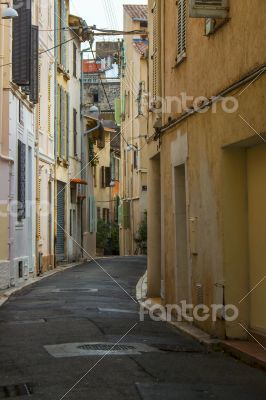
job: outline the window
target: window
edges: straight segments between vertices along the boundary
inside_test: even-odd
[[[73,45],[73,76],[76,77],[77,77],[77,48],[74,42]]]
[[[93,103],[98,103],[99,101],[99,94],[97,93],[93,93]]]
[[[107,223],[111,222],[110,221],[110,210],[107,208],[103,208],[103,220]]]
[[[110,187],[111,179],[111,168],[109,167],[105,167],[105,187]]]
[[[105,188],[105,167],[103,166],[101,166],[100,175],[100,186],[101,188]]]
[[[133,163],[134,169],[137,169],[138,167],[138,151],[136,150],[134,150],[134,158]]]
[[[19,261],[18,264],[18,276],[19,278],[23,278],[23,261]]]
[[[97,207],[97,219],[100,220],[101,218],[101,208],[99,207]]]
[[[96,164],[93,168],[93,173],[94,187],[97,187],[97,168]]]
[[[77,146],[78,148],[77,141],[77,110],[75,109],[73,109],[73,146],[74,156],[76,156],[78,155]]]
[[[22,143],[19,139],[18,144],[18,165],[17,186],[17,193],[18,207],[17,209],[18,215],[17,217],[19,222],[26,218],[26,147],[24,143]]]
[[[72,238],[73,234],[73,222],[72,217],[73,219],[72,215],[72,211],[70,208],[70,224],[69,233]]]
[[[177,5],[177,62],[181,61],[184,58],[186,49],[186,43],[187,13],[186,0],[178,0]]]
[[[19,123],[22,125],[24,125],[24,121],[23,110],[23,104],[21,100],[19,100]]]

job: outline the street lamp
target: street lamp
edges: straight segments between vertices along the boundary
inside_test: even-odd
[[[18,15],[17,11],[13,8],[12,8],[8,2],[1,2],[0,4],[3,5],[7,5],[7,8],[3,11],[2,18],[3,19],[12,19],[18,17]]]

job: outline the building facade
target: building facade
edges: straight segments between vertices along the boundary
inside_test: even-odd
[[[36,140],[38,147],[36,154],[36,194],[37,202],[36,225],[36,263],[38,273],[42,273],[55,267],[54,229],[54,191],[55,157],[54,153],[55,137],[54,115],[55,93],[54,89],[55,75],[55,57],[54,50],[48,52],[55,44],[53,31],[54,29],[54,1],[49,0],[45,5],[40,2],[35,11],[38,16],[38,23],[40,31],[39,36],[39,53],[40,51],[38,76],[39,82],[39,95],[37,109],[37,120]]]
[[[18,17],[14,21],[6,20],[1,29],[1,42],[0,49],[2,66],[0,71],[1,109],[1,115],[0,119],[1,131],[1,179],[4,183],[1,187],[1,236],[0,287],[5,288],[23,282],[35,269],[35,178],[36,174],[35,151],[36,111],[35,105],[38,101],[37,91],[38,71],[38,21],[36,9],[30,3],[21,5],[18,1],[13,1],[14,8],[19,9]],[[26,16],[28,23],[26,27],[23,21]],[[22,45],[25,43],[32,44],[28,47]],[[2,12],[6,5],[0,7]]]
[[[266,167],[265,160],[265,120],[263,109],[266,79],[265,74],[265,57],[261,50],[265,31],[264,18],[266,5],[258,0],[251,3],[238,1],[230,2],[230,9],[214,10],[211,16],[206,9],[193,9],[191,1],[166,1],[149,1],[149,16],[151,47],[149,59],[149,82],[152,112],[149,119],[148,173],[148,296],[160,297],[165,304],[179,304],[182,299],[193,305],[205,304],[209,307],[213,304],[223,305],[215,320],[203,319],[194,323],[215,336],[238,339],[247,337],[247,330],[256,337],[265,338],[266,322],[262,306],[265,302],[265,270],[263,264],[264,233],[266,218],[263,206],[265,199],[264,184]],[[232,304],[239,308],[239,317],[233,321],[225,320],[226,307]],[[205,18],[194,18],[199,11]],[[255,33],[259,27],[260,35]]]
[[[143,34],[128,35],[124,37],[121,66],[121,179],[120,195],[121,199],[120,212],[122,216],[120,223],[120,255],[130,255],[137,254],[141,251],[136,243],[136,239],[141,222],[145,219],[145,214],[147,210],[147,142],[146,142],[148,127],[148,37],[145,33],[148,24],[147,15],[147,6],[143,5],[124,5],[124,31],[143,30]]]
[[[86,250],[95,255],[95,232],[88,240],[89,224],[89,198],[93,193],[93,183],[92,174],[83,174],[82,170],[87,171],[82,155],[81,84],[81,42],[86,39],[87,26],[85,21],[70,14],[68,1],[26,1],[14,0],[12,4],[19,16],[11,20],[4,20],[0,27],[0,171],[2,185],[0,191],[0,290],[20,284],[31,275],[39,275],[55,267],[61,262],[72,262],[89,257]],[[1,16],[7,5],[3,4],[1,8]]]

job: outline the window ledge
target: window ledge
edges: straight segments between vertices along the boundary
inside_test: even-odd
[[[183,54],[178,55],[176,59],[176,63],[173,68],[176,68],[185,61],[187,57],[186,52],[181,53]]]

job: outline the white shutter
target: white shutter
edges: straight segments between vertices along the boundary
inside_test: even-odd
[[[186,41],[187,17],[187,13],[186,0],[178,0],[177,5],[177,56],[179,57],[183,55],[184,52],[185,54],[186,48]]]
[[[190,2],[190,17],[197,18],[219,18],[223,19],[228,17],[229,5],[229,0],[189,0]]]

